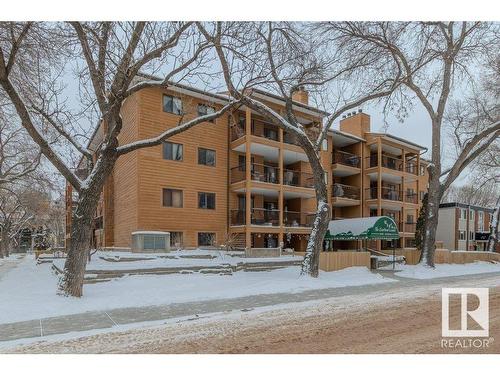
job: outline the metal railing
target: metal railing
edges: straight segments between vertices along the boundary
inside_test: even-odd
[[[275,209],[253,208],[251,210],[251,224],[254,225],[275,226],[279,226],[279,210]]]
[[[289,144],[300,146],[300,145],[295,135],[290,133],[284,132],[283,135],[283,142]]]
[[[315,215],[314,213],[309,213],[289,211],[283,211],[283,225],[289,227],[312,227]]]
[[[334,183],[332,189],[332,197],[345,198],[359,200],[360,198],[360,188],[358,187],[342,184],[338,183]]]
[[[246,223],[246,219],[245,210],[235,209],[234,209],[230,211],[230,225],[245,225]]]
[[[416,162],[410,161],[406,161],[405,167],[405,171],[408,173],[415,175],[418,175],[417,164]]]
[[[284,185],[301,187],[312,188],[314,187],[314,178],[312,173],[297,171],[296,170],[284,169],[283,176],[283,183]]]
[[[255,163],[251,163],[251,170],[250,175],[252,180],[262,182],[277,184],[279,183],[279,173],[280,169],[277,167],[269,165]],[[237,166],[230,169],[231,184],[232,183],[243,181],[246,179],[246,164],[241,164]]]
[[[386,155],[382,155],[381,158],[381,166],[385,168],[391,169],[393,170],[402,171],[403,167],[403,160],[398,158],[391,157]],[[373,154],[366,158],[367,160],[367,164],[369,168],[378,166],[378,156],[377,154]]]
[[[245,129],[244,125],[236,124],[231,126],[230,131],[231,141],[234,141],[245,136]]]
[[[405,202],[410,203],[417,204],[418,202],[418,195],[415,193],[406,193],[405,196]]]
[[[402,201],[402,196],[401,191],[388,188],[382,187],[381,192],[381,199],[397,201]],[[377,199],[378,197],[378,189],[379,188],[376,187],[372,188],[368,188],[365,190],[367,195],[367,199]]]
[[[416,230],[416,223],[413,223],[408,222],[404,223],[404,232],[409,233],[414,233]]]
[[[336,163],[340,164],[357,168],[359,168],[361,159],[360,157],[354,154],[343,151],[337,150],[336,149],[333,153],[332,158],[332,164],[336,164]]]

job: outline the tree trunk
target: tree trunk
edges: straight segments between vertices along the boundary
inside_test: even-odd
[[[114,141],[114,147],[103,151],[107,154],[101,158],[101,164],[94,167],[95,172],[90,181],[87,187],[79,192],[79,198],[76,210],[72,216],[71,239],[62,277],[59,283],[59,293],[68,296],[81,297],[83,293],[83,284],[86,265],[92,241],[93,223],[94,216],[97,208],[100,195],[103,189],[105,180],[110,174],[117,159],[115,150],[118,142]]]
[[[81,297],[83,293],[83,283],[88,254],[91,243],[93,224],[93,219],[97,206],[99,198],[99,194],[93,194],[88,191],[82,192],[76,209],[72,216],[71,233],[71,239],[64,268],[63,275],[60,281],[59,286],[60,294],[77,297]]]
[[[9,249],[10,245],[9,231],[8,227],[4,227],[2,230],[1,234],[0,253],[0,258],[9,257],[10,253]]]
[[[442,197],[442,188],[439,179],[439,173],[436,173],[435,166],[428,167],[429,173],[429,188],[427,200],[427,216],[424,225],[424,231],[422,251],[420,260],[420,264],[426,265],[430,267],[434,267],[434,260],[435,248],[436,234],[438,222],[439,205]]]
[[[303,145],[303,148],[307,155],[313,172],[315,189],[317,202],[317,210],[310,236],[307,244],[306,251],[302,265],[301,274],[306,274],[316,278],[319,273],[319,268],[320,254],[322,250],[324,238],[327,231],[330,217],[330,208],[328,204],[328,194],[327,186],[325,182],[325,174],[318,153],[308,145]]]
[[[493,212],[492,219],[490,223],[490,235],[488,239],[487,247],[487,251],[494,252],[498,243],[499,238],[498,237],[498,232],[500,217],[500,196],[497,200],[495,211]]]

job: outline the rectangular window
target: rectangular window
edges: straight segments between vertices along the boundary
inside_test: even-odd
[[[467,218],[467,213],[465,209],[461,209],[462,219],[466,220]]]
[[[216,162],[216,151],[208,149],[200,148],[198,150],[198,164],[203,165],[211,166],[215,166]]]
[[[198,246],[213,246],[215,243],[216,239],[216,235],[215,233],[207,232],[201,232],[199,233],[198,234]]]
[[[407,214],[407,223],[414,223],[414,216],[409,214]]]
[[[163,111],[166,112],[172,113],[177,115],[181,115],[182,113],[182,101],[179,97],[175,97],[170,95],[163,95]]]
[[[418,192],[420,193],[420,200],[423,201],[425,194],[425,192],[423,191]]]
[[[423,176],[425,175],[425,171],[426,169],[424,165],[420,165],[420,175]]]
[[[273,140],[278,141],[278,133],[276,129],[267,127],[264,127],[263,131],[264,135],[265,138]]]
[[[177,249],[183,247],[183,232],[170,232],[170,246]]]
[[[215,193],[198,192],[198,208],[207,209],[215,209]]]
[[[474,210],[470,210],[470,220],[474,220],[475,215],[475,211]]]
[[[465,238],[466,236],[466,232],[464,231],[459,231],[459,240],[463,240],[467,239]]]
[[[163,189],[163,206],[165,207],[169,207],[182,208],[183,206],[183,194],[182,190],[165,188],[167,189]]]
[[[143,244],[144,250],[165,250],[166,248],[165,236],[148,235],[144,235],[143,240]]]
[[[198,116],[202,116],[209,115],[215,113],[215,108],[204,104],[198,104]],[[210,120],[210,122],[214,122],[214,120]]]
[[[163,158],[167,160],[182,161],[183,159],[183,146],[184,145],[171,142],[164,142],[163,145]]]
[[[328,140],[326,139],[325,138],[322,142],[322,149],[323,151],[327,151],[328,149]]]

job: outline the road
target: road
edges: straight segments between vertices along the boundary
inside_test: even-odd
[[[500,275],[485,274],[433,280],[392,283],[392,287],[367,288],[365,293],[347,294],[321,299],[208,314],[175,320],[148,328],[140,328],[117,332],[112,332],[55,342],[40,343],[13,348],[8,352],[37,353],[454,353],[500,353]],[[441,287],[490,287],[490,336],[494,339],[488,342],[488,346],[476,349],[450,349],[441,347]],[[450,321],[458,321],[458,302],[452,299]]]

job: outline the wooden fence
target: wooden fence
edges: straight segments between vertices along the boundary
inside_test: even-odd
[[[322,252],[320,255],[320,262],[319,266],[321,271],[335,271],[350,267],[357,266],[364,266],[370,269],[370,253],[365,251],[337,251],[335,252]],[[300,252],[295,252],[294,255],[302,256],[306,253]]]
[[[404,256],[406,260],[406,264],[412,265],[416,265],[420,261],[420,257],[421,251],[416,249],[417,248],[407,248],[405,249],[396,249],[395,251],[395,255],[398,256]],[[394,255],[393,254],[392,250],[381,250],[381,252],[390,256]]]

